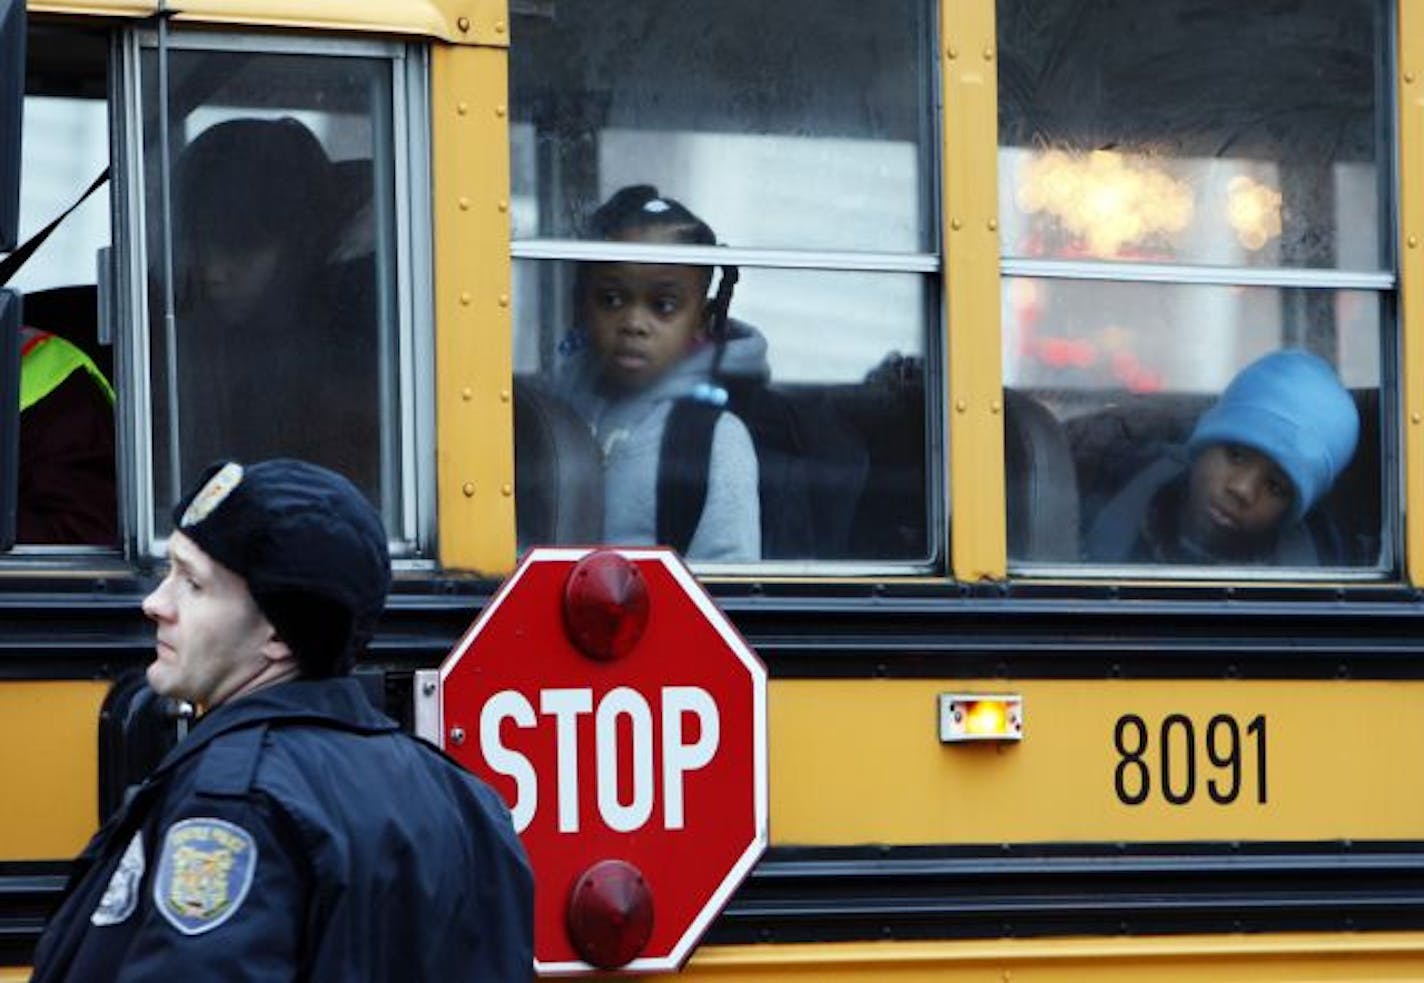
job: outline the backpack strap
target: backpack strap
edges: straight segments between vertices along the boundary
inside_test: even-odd
[[[657,486],[656,517],[658,542],[673,547],[680,553],[685,553],[700,521],[707,497],[713,432],[723,409],[703,400],[684,398],[674,402],[665,424],[660,448]]]

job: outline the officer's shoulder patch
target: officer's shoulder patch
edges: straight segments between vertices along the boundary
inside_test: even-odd
[[[254,878],[258,850],[252,835],[236,823],[216,818],[189,818],[173,824],[167,831],[153,884],[154,905],[167,921],[185,935],[198,935],[215,929],[234,915],[246,899]]]
[[[127,920],[135,910],[145,869],[145,859],[141,831],[134,834],[121,857],[95,910],[91,914],[90,921],[96,928],[119,924]]]

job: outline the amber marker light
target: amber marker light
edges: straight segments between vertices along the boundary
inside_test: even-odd
[[[977,741],[1018,741],[1022,739],[1024,722],[1022,697],[1016,694],[977,694],[950,693],[939,695],[939,725],[940,739],[944,744]]]

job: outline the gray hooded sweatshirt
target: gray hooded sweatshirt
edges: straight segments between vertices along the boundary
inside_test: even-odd
[[[709,344],[696,349],[646,389],[636,393],[611,392],[601,385],[598,353],[586,345],[564,358],[554,388],[588,424],[603,455],[605,482],[603,540],[615,545],[653,545],[657,538],[657,488],[660,448],[666,423],[674,402],[709,381],[715,347]],[[716,422],[711,446],[706,503],[686,554],[689,559],[734,562],[754,561],[761,557],[757,456],[746,426],[731,412],[723,412]],[[721,370],[725,377],[768,379],[765,338],[754,328],[731,320]]]

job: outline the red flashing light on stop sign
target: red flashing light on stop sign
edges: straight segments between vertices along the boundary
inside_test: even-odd
[[[603,661],[619,658],[632,649],[643,635],[649,615],[649,601],[646,583],[636,566],[622,555],[610,550],[598,550],[582,558],[570,572],[564,591],[564,618],[570,639],[585,655]]]
[[[570,891],[567,913],[567,928],[570,940],[581,958],[598,969],[611,970],[625,966],[642,953],[652,933],[654,912],[653,897],[641,873],[637,868],[623,860],[607,859],[593,865],[580,876]]]

